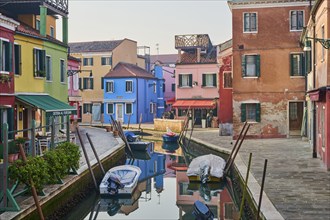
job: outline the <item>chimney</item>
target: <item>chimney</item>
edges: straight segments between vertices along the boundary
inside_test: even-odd
[[[201,48],[197,48],[197,63],[201,63],[200,62]]]

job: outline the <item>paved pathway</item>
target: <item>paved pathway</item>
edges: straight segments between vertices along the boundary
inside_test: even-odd
[[[244,140],[239,153],[243,161],[247,164],[250,152],[253,154],[251,168],[251,172],[261,186],[264,163],[264,159],[268,159],[267,174],[264,189],[270,200],[278,210],[284,219],[330,220],[330,171],[326,171],[320,159],[321,158],[312,158],[312,149],[307,141],[302,141],[301,138],[290,138],[288,139],[272,139]],[[196,129],[193,133],[192,137],[209,143],[231,150],[235,142],[229,137],[222,137],[218,135],[218,129],[212,129],[206,130]]]

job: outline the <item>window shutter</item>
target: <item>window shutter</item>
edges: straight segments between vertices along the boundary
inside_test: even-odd
[[[112,55],[110,58],[110,65],[112,65]]]
[[[105,113],[104,112],[104,103],[101,103],[101,114]]]
[[[87,104],[83,104],[83,113],[86,114],[87,112]]]
[[[216,79],[216,74],[213,74],[213,85],[215,88],[217,84]]]
[[[46,57],[46,51],[45,50],[41,50],[41,54],[40,52],[41,56],[41,60],[40,58],[41,63],[40,66],[41,64],[41,69],[39,70],[44,71],[46,71],[46,61],[45,63]]]
[[[101,89],[104,89],[104,83],[103,85],[104,81],[104,77],[101,77]],[[108,91],[108,90],[107,89],[107,91]]]
[[[14,127],[14,108],[7,108],[7,112],[8,124],[8,130],[10,131],[15,130]],[[14,138],[14,134],[16,133],[12,133],[12,132],[8,134],[8,136],[11,140],[12,139]]]
[[[242,103],[241,106],[241,122],[245,122],[246,120],[246,104]]]
[[[256,122],[260,122],[261,120],[261,110],[260,103],[256,103]]]
[[[83,66],[87,66],[87,58],[83,58]]]
[[[202,74],[202,87],[206,86],[206,74]]]
[[[192,74],[189,74],[189,86],[192,87]]]
[[[16,74],[20,75],[21,73],[21,45],[16,45],[14,46],[15,48],[15,74]]]
[[[246,76],[246,56],[244,55],[242,55],[241,60],[242,58],[241,62],[242,72],[242,77]]]
[[[34,48],[33,51],[33,74],[35,78],[36,74],[36,68],[37,70],[36,62],[37,58],[36,60],[36,53],[37,49]]]
[[[91,89],[94,89],[94,82],[93,84],[94,79],[92,78],[90,78],[91,85]]]
[[[105,65],[105,58],[103,56],[101,59],[101,65]]]
[[[87,89],[87,78],[83,78],[83,89]]]
[[[180,73],[179,78],[179,87],[182,87],[182,75]]]
[[[290,54],[290,76],[293,76],[293,71],[294,73],[293,68],[294,70],[293,65],[293,56],[294,55]]]
[[[93,66],[93,58],[90,58],[91,62],[91,64],[89,65]]]
[[[11,72],[13,71],[13,43],[11,43],[7,44],[9,45],[9,51],[8,51],[9,53],[8,68],[9,66],[8,71]]]
[[[79,78],[79,88],[81,91],[82,87],[82,80],[83,79]]]
[[[260,55],[256,55],[256,76],[259,77],[260,77]]]
[[[113,80],[112,85],[112,91],[114,94],[115,90],[115,85],[114,84],[115,82]]]
[[[302,71],[301,76],[305,76],[306,74],[306,68],[305,61],[305,57],[302,53],[301,55],[301,69]]]

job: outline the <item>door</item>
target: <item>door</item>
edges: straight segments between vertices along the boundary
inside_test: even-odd
[[[116,107],[116,120],[121,122],[122,124],[124,121],[123,106],[123,104],[117,104]]]
[[[195,126],[200,127],[202,125],[201,121],[202,117],[202,110],[200,109],[196,109],[195,108],[194,113]]]
[[[303,102],[289,102],[289,134],[292,135],[300,135],[301,128],[302,124],[303,112]]]
[[[94,103],[92,107],[92,118],[93,122],[100,122],[101,120],[101,104],[99,103]]]

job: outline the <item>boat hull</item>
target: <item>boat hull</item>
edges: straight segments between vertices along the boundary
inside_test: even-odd
[[[179,136],[177,135],[173,136],[169,136],[165,134],[162,136],[164,142],[176,142],[177,141]]]
[[[152,144],[152,142],[148,142],[139,141],[135,142],[129,142],[130,148],[135,151],[146,151]]]

